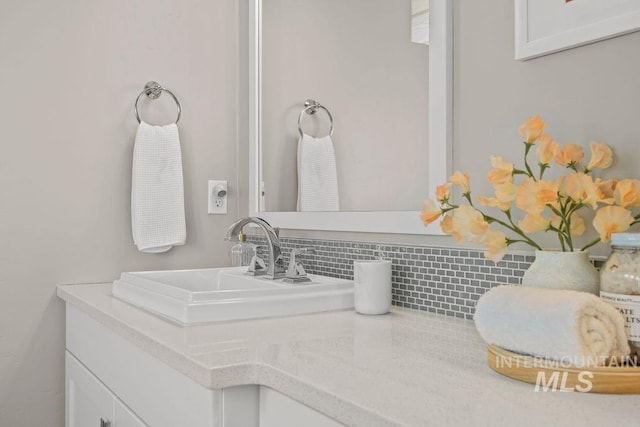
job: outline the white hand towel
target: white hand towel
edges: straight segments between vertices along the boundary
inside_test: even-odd
[[[183,245],[186,239],[186,231],[181,149],[177,126],[173,124],[165,126],[153,126],[141,121],[136,134],[133,158],[131,207],[133,239],[140,252],[155,253],[166,252],[174,246]]]
[[[481,297],[477,305],[474,319],[477,330],[485,341],[511,351],[572,364],[576,366],[586,366],[601,365],[610,357],[620,358],[628,355],[630,350],[624,328],[624,320],[621,314],[613,307],[594,295],[582,292],[519,286],[497,286]]]
[[[305,134],[300,139],[298,145],[298,198],[297,207],[298,211],[339,211],[338,183],[336,162],[332,139],[328,136],[320,138],[315,138]]]

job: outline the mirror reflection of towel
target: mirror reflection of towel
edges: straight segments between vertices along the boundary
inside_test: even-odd
[[[336,162],[332,139],[328,136],[317,138],[304,134],[300,139],[298,145],[298,194],[297,211],[339,211],[338,184]]]

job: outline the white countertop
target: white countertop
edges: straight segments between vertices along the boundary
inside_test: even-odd
[[[640,425],[640,397],[534,391],[534,386],[503,377],[489,369],[486,364],[486,349],[471,321],[395,308],[389,315],[365,316],[347,311],[281,318],[219,323],[182,327],[113,298],[110,284],[58,286],[58,296],[170,366],[208,388],[221,388],[238,385],[257,384],[268,386],[347,425],[368,427],[385,426],[517,426],[542,425],[580,426],[599,425],[634,426]]]

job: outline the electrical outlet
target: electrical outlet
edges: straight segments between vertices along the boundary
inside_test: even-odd
[[[208,214],[227,214],[227,202],[228,198],[227,185],[227,180],[208,180]]]

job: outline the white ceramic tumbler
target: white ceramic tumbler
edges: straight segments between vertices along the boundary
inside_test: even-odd
[[[392,289],[391,281],[392,263],[390,260],[374,260],[370,261],[354,261],[354,287],[355,289],[354,302],[356,312],[363,314],[374,315],[384,314],[390,311],[392,295],[391,289]]]

